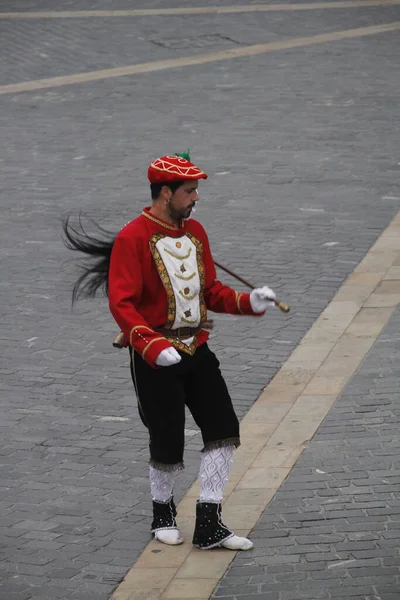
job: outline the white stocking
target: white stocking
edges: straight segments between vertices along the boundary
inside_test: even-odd
[[[234,445],[218,448],[203,452],[202,454],[199,478],[200,476],[200,502],[204,502],[221,503],[223,496],[223,492],[232,461]]]
[[[164,503],[168,502],[173,495],[173,491],[176,475],[176,471],[169,472],[161,471],[150,465],[150,479],[152,500]]]

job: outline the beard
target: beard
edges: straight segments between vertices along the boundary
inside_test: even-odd
[[[174,208],[170,203],[168,207],[169,211],[169,214],[172,219],[177,222],[181,220],[189,220],[194,212],[195,212],[195,204],[193,203],[184,210],[178,210]]]
[[[195,206],[193,206],[190,211],[190,213],[186,216],[182,218],[187,221],[188,220],[193,217],[193,215],[196,211],[196,210]]]

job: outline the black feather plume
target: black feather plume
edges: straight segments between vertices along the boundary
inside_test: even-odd
[[[63,242],[68,249],[81,253],[86,256],[86,263],[79,265],[79,268],[82,272],[74,285],[72,292],[72,306],[78,300],[82,298],[93,298],[100,289],[106,297],[108,294],[108,275],[112,250],[115,240],[116,235],[104,229],[91,219],[90,221],[97,231],[103,238],[91,235],[86,232],[82,224],[82,214],[80,213],[78,219],[78,226],[76,227],[71,225],[71,217],[69,216],[62,220],[62,226],[64,235]]]

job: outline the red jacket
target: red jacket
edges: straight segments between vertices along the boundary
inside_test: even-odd
[[[255,315],[250,306],[249,293],[239,293],[218,281],[207,235],[201,224],[195,220],[182,221],[180,229],[176,229],[171,225],[153,216],[146,207],[140,216],[125,226],[117,236],[112,251],[108,281],[110,311],[131,345],[151,366],[156,367],[155,360],[161,351],[171,346],[193,355],[196,347],[207,341],[209,333],[203,329],[186,343],[172,337],[167,337],[154,330],[160,328],[196,327],[207,321],[207,310],[222,313]]]

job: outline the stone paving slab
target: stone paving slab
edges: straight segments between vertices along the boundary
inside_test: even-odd
[[[252,552],[238,555],[211,598],[236,600],[305,600],[361,598],[365,600],[393,600],[398,597],[400,580],[399,546],[400,542],[398,489],[400,480],[398,456],[400,444],[399,430],[400,406],[398,357],[400,350],[400,310],[397,310],[349,384],[326,418],[251,533],[256,546]]]
[[[29,20],[0,21],[3,25],[2,42],[7,59],[1,74],[1,85],[42,78],[65,75],[140,63],[150,60],[162,60],[239,47],[252,44],[265,43],[296,37],[312,35],[339,30],[343,27],[349,9],[337,9],[330,12],[330,18],[326,19],[326,12],[322,10],[313,11],[312,19],[308,19],[308,13],[300,13],[295,20],[291,13],[244,13],[239,16],[234,14],[181,16],[149,18],[130,18],[130,27],[126,27],[126,18],[44,19],[33,23]],[[352,9],[352,27],[362,27],[372,23],[376,25],[394,21],[399,13],[399,7],[382,6]],[[187,26],[188,18],[191,24],[189,32]],[[103,46],[107,37],[107,51]],[[236,27],[240,17],[241,27]],[[35,35],[30,34],[34,28]]]
[[[277,312],[262,321],[219,316],[211,344],[219,356],[240,418],[246,412],[398,210],[400,193],[397,162],[398,76],[399,50],[396,33],[376,37],[240,60],[142,76],[0,98],[4,152],[0,166],[3,191],[0,258],[7,277],[1,284],[1,392],[0,504],[2,511],[1,585],[8,600],[105,599],[149,541],[150,510],[147,475],[147,435],[139,421],[129,377],[126,354],[114,351],[110,344],[115,328],[103,299],[70,311],[70,286],[76,274],[60,241],[60,215],[82,209],[113,231],[138,214],[149,196],[144,173],[155,152],[168,152],[190,147],[194,158],[210,173],[197,214],[208,230],[215,257],[256,283],[267,283],[294,307],[287,318]],[[181,498],[195,478],[199,462],[200,437],[189,418],[187,428],[186,472],[180,477],[177,496]],[[38,23],[34,21],[26,35],[34,40]],[[341,28],[351,27],[352,12],[345,16]],[[104,37],[104,53],[113,52]],[[25,40],[16,37],[22,54]]]
[[[70,0],[64,1],[61,5],[57,5],[51,0],[18,0],[18,2],[10,2],[10,0],[5,0],[2,4],[2,8],[1,12],[13,12],[60,11],[83,10],[117,10],[148,9],[157,10],[183,7],[187,8],[188,4],[177,1],[165,3],[165,0],[130,0],[101,0]],[[197,0],[189,6],[225,8],[227,6],[266,5],[265,0],[251,0],[247,3],[242,0],[207,0]],[[293,5],[304,4],[306,0],[276,0],[273,4],[286,4]],[[333,0],[337,2],[340,0]]]
[[[313,437],[343,389],[362,362],[397,305],[396,294],[392,293],[399,281],[383,279],[400,256],[399,232],[400,228],[400,212],[340,289],[295,350],[243,419],[241,424],[242,446],[236,453],[234,463],[224,495],[224,522],[235,531],[247,536],[255,526],[265,507],[288,476],[297,459]],[[111,600],[142,600],[144,594],[155,600],[181,596],[206,600],[232,561],[234,555],[225,551],[205,553],[191,548],[190,539],[194,527],[195,499],[199,495],[197,481],[178,506],[178,521],[183,536],[189,543],[176,555],[174,547],[161,546],[157,541],[150,543],[113,595]],[[363,308],[377,291],[381,290],[381,296],[388,300],[385,314],[380,307]],[[352,330],[352,324],[363,320],[368,312],[368,323],[375,325],[374,332]],[[165,577],[154,579],[150,576],[157,563]],[[374,258],[375,272],[365,270]],[[373,281],[365,293],[365,280]],[[316,387],[320,395],[312,394]],[[382,255],[382,248],[389,251]]]

